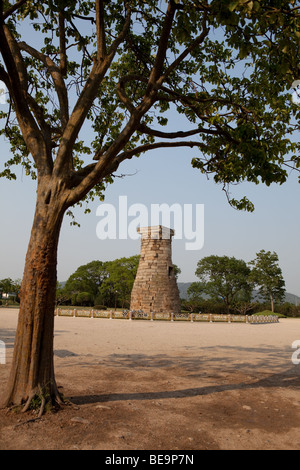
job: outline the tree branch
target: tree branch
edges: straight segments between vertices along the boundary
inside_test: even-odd
[[[94,170],[96,163],[94,163],[86,166],[75,172],[73,172],[70,178],[69,182],[69,186],[72,188],[76,187]]]
[[[154,65],[150,74],[148,85],[145,96],[147,96],[152,92],[154,87],[162,72],[163,67],[166,56],[166,53],[168,46],[169,39],[173,23],[176,10],[176,6],[174,0],[170,0],[168,6],[161,35]]]
[[[93,25],[95,22],[95,18],[93,17],[81,16],[83,15],[77,14],[72,15],[76,18],[87,21],[91,21]]]
[[[168,68],[165,73],[161,76],[159,82],[162,83],[179,65],[192,51],[202,43],[207,36],[209,32],[209,28],[207,26],[207,12],[205,12],[204,15],[202,24],[203,26],[202,32],[190,45],[190,46],[185,49],[173,62]]]
[[[164,138],[176,139],[177,138],[183,138],[202,133],[214,135],[219,135],[219,132],[215,130],[211,129],[207,129],[202,127],[188,131],[166,132],[161,131],[152,129],[147,126],[143,124],[140,124],[138,130],[144,133],[155,137]]]
[[[40,175],[51,172],[52,166],[51,150],[47,146],[42,134],[29,108],[27,97],[27,76],[26,71],[20,51],[16,42],[8,28],[4,23],[2,11],[3,11],[3,1],[0,1],[0,50],[7,70],[7,74],[9,78],[9,82],[8,87],[13,100],[16,114],[25,142],[29,151],[32,155]]]
[[[112,175],[112,173],[118,169],[119,163],[115,161],[113,162],[108,162],[106,161],[104,165],[102,165],[100,173],[97,169],[98,163],[91,164],[82,169],[77,172],[73,172],[73,173],[69,179],[68,184],[71,190],[67,199],[66,202],[67,207],[71,207],[83,198],[95,184],[103,180],[107,176]]]
[[[207,150],[207,146],[204,143],[195,141],[174,141],[176,142],[170,141],[172,142],[159,142],[151,144],[147,144],[139,146],[134,149],[125,151],[117,156],[116,159],[119,164],[126,159],[130,159],[137,154],[156,149],[161,148],[187,147],[193,148],[194,147],[198,147],[203,150]]]
[[[113,42],[106,56],[103,60],[95,59],[92,69],[83,89],[77,101],[63,133],[56,159],[54,168],[56,173],[58,174],[63,166],[67,164],[69,169],[72,170],[72,148],[84,121],[96,97],[100,85],[108,69],[116,54],[118,47],[124,40],[130,25],[131,15],[131,11],[130,7],[127,3],[125,6],[126,10],[125,20],[123,28],[116,39]]]
[[[127,81],[136,79],[142,81],[143,81],[143,77],[141,77],[134,75],[128,75],[130,76],[121,77],[117,85],[116,91],[118,96],[121,101],[129,111],[132,115],[135,111],[135,108],[133,104],[129,98],[128,97],[125,91],[125,85]]]
[[[131,16],[131,11],[130,4],[126,2],[125,5],[125,10],[126,10],[124,26],[123,26],[122,30],[117,37],[113,42],[108,52],[108,56],[112,56],[112,58],[114,57],[118,47],[124,40],[128,31],[130,26]]]
[[[97,59],[99,60],[103,60],[107,53],[106,48],[105,28],[104,23],[104,9],[103,0],[97,0],[95,1],[96,11],[96,17],[97,39]]]
[[[23,59],[20,53],[20,50],[17,43],[10,32],[9,28],[5,25],[4,24],[3,28],[6,39],[9,46],[9,48],[13,57],[14,61],[16,67],[21,88],[24,92],[27,92],[28,86],[28,80],[27,71],[23,61]]]
[[[69,112],[68,97],[66,86],[62,76],[61,71],[53,61],[49,57],[33,48],[33,47],[24,42],[19,42],[18,45],[20,49],[26,52],[43,63],[52,77],[57,94],[60,106],[60,111],[62,127],[64,129],[68,121],[69,116]]]
[[[208,34],[209,30],[207,26],[207,10],[204,10],[202,25],[202,33],[193,41],[191,45],[184,50],[180,55],[168,68],[163,75],[162,72],[168,46],[168,42],[171,31],[174,18],[178,5],[174,0],[170,0],[168,6],[163,28],[161,35],[157,54],[154,66],[150,74],[147,89],[142,103],[137,109],[142,110],[144,107],[143,114],[149,109],[156,99],[158,89],[163,90],[162,85],[166,79],[192,51],[202,43]],[[130,109],[130,102],[126,96],[124,89],[121,87],[119,96],[128,109]]]
[[[39,106],[34,98],[28,93],[27,94],[27,101],[42,132],[43,137],[46,143],[48,148],[52,148],[53,144],[51,138],[51,129],[49,125],[45,120],[44,115],[44,110]]]
[[[198,5],[197,6],[196,1],[193,5],[194,9],[197,11],[209,11],[211,10],[211,6],[206,3],[198,2],[197,1]],[[177,2],[176,3],[176,9],[179,10],[183,10],[185,7],[186,6]]]
[[[194,141],[179,141],[175,142],[160,142],[152,144],[146,144],[124,152],[120,154],[113,160],[104,159],[100,162],[88,165],[77,172],[74,172],[69,182],[70,186],[74,188],[69,197],[67,202],[69,206],[73,205],[84,196],[95,183],[95,177],[97,174],[98,180],[102,180],[102,179],[116,171],[122,161],[126,159],[130,159],[134,156],[140,153],[161,148],[167,148],[190,147],[190,148],[197,147],[203,150],[207,149],[206,145],[200,142]],[[99,164],[101,167],[101,174],[99,171]]]
[[[118,168],[120,162],[141,152],[158,148],[187,146],[192,147],[196,146],[205,149],[206,147],[203,143],[197,142],[163,142],[143,145],[133,150],[126,151],[118,155],[133,134],[138,128],[141,118],[150,108],[157,98],[157,92],[160,87],[156,84],[162,73],[167,51],[169,38],[173,23],[176,9],[174,0],[170,0],[168,6],[163,25],[157,53],[154,65],[147,81],[147,89],[140,105],[135,108],[126,95],[124,85],[128,77],[120,80],[118,87],[119,98],[131,112],[130,119],[118,137],[104,153],[100,152],[94,158],[99,160],[95,166],[89,166],[90,171],[83,179],[81,183],[72,191],[68,199],[68,204],[72,205],[88,192],[92,186],[106,175]],[[115,48],[114,42],[110,50]]]
[[[60,52],[60,70],[62,77],[66,76],[67,72],[67,65],[66,46],[65,25],[65,21],[64,14],[63,10],[59,12],[59,32]]]
[[[24,4],[29,0],[20,0],[14,5],[13,5],[6,10],[3,14],[3,20],[5,20],[21,7]]]

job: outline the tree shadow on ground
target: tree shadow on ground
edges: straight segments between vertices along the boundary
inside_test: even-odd
[[[7,348],[13,348],[14,346],[15,339],[16,333],[16,329],[14,328],[0,328],[0,340],[4,342]],[[53,336],[56,336],[64,333],[68,333],[68,331],[67,330],[62,330],[60,331]]]
[[[277,373],[261,379],[250,382],[210,385],[208,386],[170,390],[147,392],[140,392],[101,394],[95,394],[75,396],[71,398],[72,402],[79,405],[119,401],[149,400],[178,399],[210,395],[223,392],[246,390],[265,389],[277,388],[284,389],[292,389],[300,392],[300,378],[299,371],[296,366],[279,373]]]
[[[192,378],[203,377],[204,372],[224,373],[225,369],[227,373],[242,371],[249,374],[266,371],[269,375],[273,373],[278,373],[291,364],[291,358],[293,351],[290,347],[281,348],[268,345],[261,345],[257,347],[227,346],[217,346],[211,347],[198,347],[195,351],[188,348],[178,350],[174,350],[174,354],[159,353],[149,354],[138,353],[130,354],[121,352],[101,355],[89,354],[88,355],[76,354],[76,358],[67,363],[67,356],[63,366],[70,367],[77,366],[89,368],[96,365],[117,369],[121,371],[134,371],[136,372],[156,369],[173,368],[181,368]]]

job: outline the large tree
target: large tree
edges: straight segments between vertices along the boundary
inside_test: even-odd
[[[60,229],[64,215],[74,205],[89,197],[101,197],[107,183],[111,181],[121,162],[153,149],[171,147],[194,147],[193,165],[205,173],[213,173],[215,181],[222,184],[228,195],[228,184],[244,180],[267,183],[284,182],[287,176],[284,164],[297,166],[296,145],[288,136],[295,130],[300,109],[291,102],[288,90],[299,75],[299,11],[294,0],[193,0],[145,1],[141,0],[87,1],[65,0],[33,1],[19,0],[15,2],[0,0],[0,79],[9,91],[9,110],[1,113],[4,134],[11,144],[12,155],[7,161],[1,175],[14,179],[13,165],[20,163],[37,181],[37,196],[35,213],[22,281],[20,311],[12,367],[4,400],[5,405],[24,403],[26,411],[35,395],[41,396],[41,414],[48,399],[54,403],[60,399],[55,381],[53,363],[53,339],[57,252]],[[185,117],[187,125],[180,129],[166,129],[169,109]],[[238,208],[253,208],[247,200],[236,201],[229,198]],[[82,135],[89,127],[93,133],[84,143]]]
[[[113,306],[120,304],[123,309],[125,305],[128,307],[130,303],[130,297],[138,266],[140,255],[135,255],[135,256],[113,260],[106,263],[107,275],[106,279],[103,282],[99,290],[100,298],[102,297],[104,305]]]
[[[76,294],[80,292],[88,292],[94,297],[96,297],[103,282],[108,276],[107,267],[107,263],[101,261],[95,260],[79,267],[77,269],[68,279],[64,287],[65,291],[71,294]]]
[[[63,290],[66,294],[75,295],[84,292],[90,293],[97,304],[101,304],[109,306],[115,305],[116,299],[119,299],[122,307],[130,300],[130,295],[135,277],[139,261],[139,254],[128,258],[123,258],[105,262],[99,261],[93,261],[79,267],[67,280]]]
[[[250,276],[254,284],[259,288],[259,292],[263,299],[267,301],[269,300],[271,304],[271,309],[274,313],[274,305],[276,301],[281,302],[284,300],[285,292],[285,283],[279,263],[278,253],[262,250],[256,254],[256,258],[249,263],[253,267]]]
[[[213,300],[223,303],[228,314],[230,310],[239,299],[247,297],[251,298],[252,285],[249,281],[250,268],[247,265],[245,261],[237,259],[234,257],[212,255],[203,258],[198,262],[196,271],[195,273],[200,280],[199,286],[201,290]]]
[[[7,294],[12,294],[15,300],[17,298],[20,290],[21,280],[18,280],[20,279],[14,281],[10,278],[8,278],[0,280],[0,297],[2,293]]]

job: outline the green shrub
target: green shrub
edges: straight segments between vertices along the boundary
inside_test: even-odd
[[[265,310],[252,314],[256,316],[262,315],[263,316],[275,315],[280,318],[285,318],[286,316],[282,314],[270,311],[271,310]]]
[[[88,292],[80,292],[76,294],[73,294],[71,299],[72,305],[73,306],[93,306],[94,304],[94,298],[92,294]]]

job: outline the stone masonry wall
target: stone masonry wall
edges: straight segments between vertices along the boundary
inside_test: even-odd
[[[175,231],[159,226],[137,229],[141,234],[141,255],[136,277],[131,296],[130,310],[142,310],[148,313],[153,312],[180,313],[180,297],[172,263],[171,246],[172,237]]]

